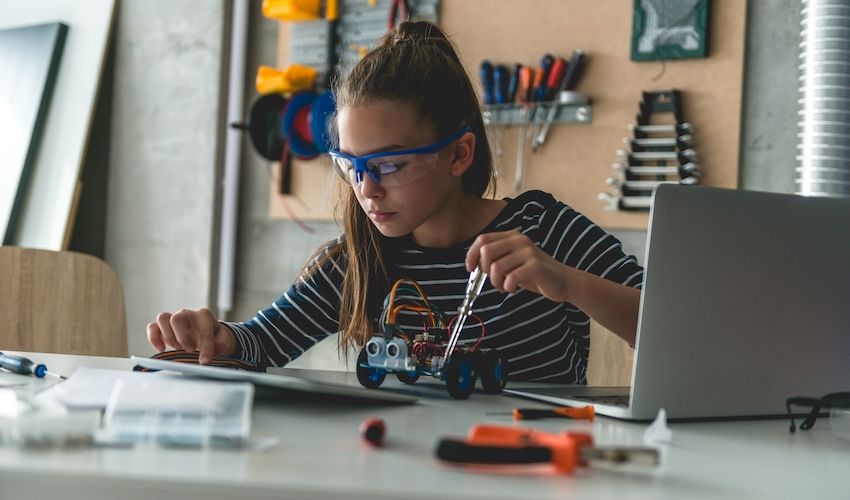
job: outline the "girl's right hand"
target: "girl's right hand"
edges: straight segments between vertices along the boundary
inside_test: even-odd
[[[182,309],[174,313],[163,312],[157,315],[156,321],[147,325],[147,334],[149,342],[157,351],[162,352],[168,348],[175,349],[182,349],[190,352],[199,351],[198,364],[207,364],[217,355],[231,355],[235,352],[236,344],[235,336],[231,329],[217,320],[209,309],[202,308],[196,310]]]

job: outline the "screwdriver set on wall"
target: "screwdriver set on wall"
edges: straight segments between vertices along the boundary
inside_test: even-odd
[[[614,191],[602,192],[598,197],[609,210],[644,211],[650,209],[653,190],[661,184],[669,183],[697,185],[701,175],[694,143],[693,127],[684,117],[681,92],[675,89],[670,91],[644,92],[635,124],[629,126],[632,137],[623,138],[625,148],[617,151],[618,161],[611,165],[615,173],[607,179],[607,184],[614,187]]]
[[[521,190],[523,172],[528,142],[533,152],[538,152],[545,142],[551,125],[559,123],[589,123],[591,118],[588,100],[584,94],[574,91],[585,63],[585,55],[582,50],[576,49],[569,60],[544,53],[538,68],[515,63],[512,68],[502,64],[494,64],[488,60],[482,61],[479,72],[483,93],[484,106],[482,110],[485,126],[518,126],[517,161],[515,180],[515,191]]]

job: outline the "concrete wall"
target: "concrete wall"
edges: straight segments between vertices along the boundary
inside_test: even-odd
[[[217,138],[223,125],[219,119],[220,65],[226,50],[221,41],[227,25],[225,2],[197,2],[186,0],[123,0],[120,4],[116,37],[111,123],[109,195],[105,258],[118,272],[125,289],[131,353],[150,353],[144,338],[144,326],[158,311],[208,305],[216,262],[214,255],[216,181]],[[793,193],[796,135],[796,65],[800,0],[751,0],[750,4],[741,161],[741,187]],[[240,221],[235,305],[230,318],[246,320],[288,288],[315,247],[339,233],[334,223],[309,223],[315,232],[308,234],[292,222],[268,220],[269,164],[254,153],[246,139],[240,182]],[[251,32],[246,89],[246,110],[254,100],[253,79],[257,65],[276,63],[277,25],[259,15],[260,2],[251,2]],[[332,339],[301,358],[292,366],[339,367]],[[644,259],[645,235],[644,231],[616,231],[627,251]]]
[[[216,187],[223,41],[226,16],[224,1],[156,0],[125,0],[119,3],[114,39],[114,75],[112,81],[112,110],[110,130],[97,130],[94,134],[110,134],[110,144],[106,231],[104,255],[123,283],[127,311],[130,353],[149,353],[144,327],[159,311],[208,305],[210,295]]]

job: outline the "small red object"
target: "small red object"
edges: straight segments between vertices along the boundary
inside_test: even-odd
[[[364,420],[360,427],[360,433],[364,441],[373,446],[379,447],[383,445],[386,432],[386,427],[384,421],[379,418],[371,418]]]

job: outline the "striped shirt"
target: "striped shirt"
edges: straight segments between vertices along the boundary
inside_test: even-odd
[[[585,383],[590,342],[590,321],[587,315],[572,304],[552,302],[540,295],[524,290],[506,294],[493,288],[488,279],[473,306],[473,312],[484,324],[486,333],[481,348],[497,348],[507,361],[511,379],[569,383]],[[482,232],[517,230],[528,237],[542,250],[564,264],[630,287],[641,288],[644,273],[634,257],[625,255],[619,241],[581,214],[548,194],[540,191],[529,191],[513,199],[506,199],[507,205]],[[270,306],[245,323],[226,323],[235,331],[240,359],[279,367],[296,358],[315,343],[339,330],[338,313],[345,258],[338,254],[323,264],[307,279],[300,280]],[[436,249],[417,246],[411,236],[389,239],[384,255],[391,283],[400,278],[411,279],[419,283],[434,308],[452,316],[460,305],[469,275],[465,267],[465,257],[472,240],[447,248]],[[420,312],[401,310],[397,322],[406,332],[423,331],[424,323]],[[479,340],[482,325],[471,317],[464,326],[458,345],[471,345]],[[325,252],[341,239],[326,245]],[[376,321],[381,311],[373,311]]]

